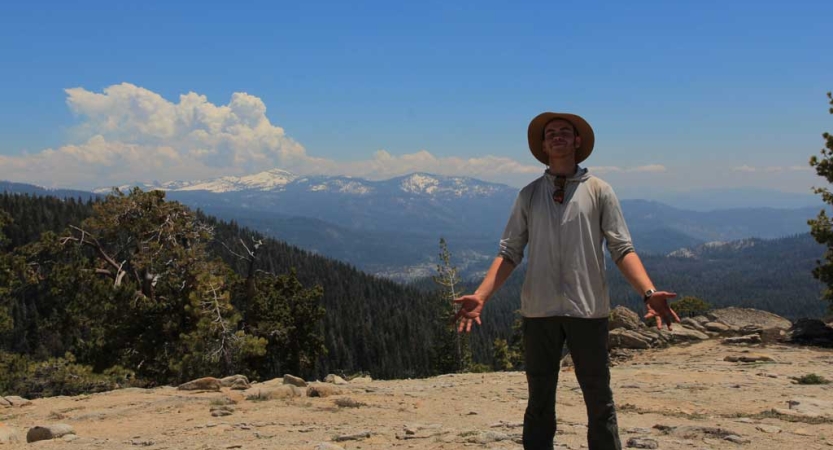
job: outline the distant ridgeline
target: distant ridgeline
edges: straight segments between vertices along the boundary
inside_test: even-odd
[[[245,372],[257,378],[275,377],[290,372],[321,378],[328,373],[366,372],[377,378],[420,377],[438,373],[443,330],[447,323],[443,301],[430,281],[405,286],[363,273],[352,266],[311,253],[189,209],[177,203],[164,201],[161,194],[136,193],[115,199],[111,205],[72,193],[67,199],[10,194],[0,196],[0,263],[15,270],[0,271],[0,356],[25,355],[31,362],[70,356],[100,372],[116,364],[154,383],[172,383],[190,377]],[[667,256],[641,255],[657,287],[704,299],[715,307],[731,305],[763,309],[792,319],[821,316],[828,305],[820,299],[821,286],[810,273],[824,250],[807,234],[772,240],[749,239],[722,245],[709,243]],[[180,226],[195,226],[192,237],[177,238],[176,251],[194,251],[204,237],[205,256],[194,268],[169,257],[160,264],[178,268],[172,276],[180,284],[170,286],[167,279],[125,274],[121,288],[114,290],[114,280],[98,272],[109,268],[90,244],[92,238],[136,245],[129,230],[143,226],[160,211],[168,211],[160,217],[193,217]],[[474,362],[494,366],[493,344],[497,337],[511,342],[524,272],[521,266],[486,307],[482,327],[475,328],[470,341]],[[641,302],[608,260],[611,301],[642,312]],[[240,348],[225,348],[200,360],[158,361],[153,368],[151,358],[209,354],[213,337],[236,332],[247,335],[230,340]],[[219,321],[194,314],[194,310],[214,306]],[[131,326],[110,329],[97,322],[104,316]],[[140,253],[159,243],[158,235],[143,238]],[[134,316],[121,318],[117,300],[129,305]],[[260,241],[254,267],[246,258]],[[70,226],[102,230],[87,236]],[[222,284],[226,288],[213,298],[209,288]],[[155,342],[142,328],[159,328]],[[309,303],[318,303],[325,311],[321,319]],[[0,360],[0,380],[11,364]],[[457,291],[472,292],[476,285],[460,286]],[[137,342],[118,340],[135,332]],[[141,343],[151,355],[136,355]],[[183,293],[192,284],[207,288]],[[267,277],[265,273],[286,276],[282,278]],[[319,341],[327,351],[316,351]],[[125,258],[113,260],[117,267]]]

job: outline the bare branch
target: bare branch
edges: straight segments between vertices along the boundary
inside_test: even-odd
[[[112,271],[105,269],[97,269],[96,273],[108,276],[114,278],[114,286],[119,286],[124,275],[123,267],[126,262],[126,260],[119,264],[108,254],[96,238],[85,230],[73,225],[70,225],[71,228],[77,231],[81,234],[80,238],[73,236],[67,236],[61,239],[61,244],[64,245],[68,242],[77,242],[82,245],[86,245],[95,249],[102,260],[116,271],[114,276]]]
[[[248,260],[248,258],[237,253],[230,249],[224,242],[220,241],[221,245],[223,245],[230,253],[239,258],[244,260]]]

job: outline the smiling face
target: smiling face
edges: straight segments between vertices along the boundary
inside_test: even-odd
[[[545,125],[543,135],[543,150],[549,156],[550,166],[554,165],[556,161],[565,162],[575,161],[576,151],[580,147],[581,137],[576,135],[573,125],[568,121],[561,119],[554,119]]]

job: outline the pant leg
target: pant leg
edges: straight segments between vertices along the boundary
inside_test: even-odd
[[[564,342],[564,332],[558,318],[549,317],[547,318],[524,318],[525,367],[528,384],[528,405],[524,416],[523,443],[525,450],[552,450],[556,427],[555,401],[561,350]]]
[[[582,390],[586,406],[588,419],[588,442],[589,450],[621,450],[621,443],[619,437],[617,419],[610,382],[610,375],[608,349],[608,319],[588,319],[566,318],[565,325],[566,337],[573,359],[577,379]]]

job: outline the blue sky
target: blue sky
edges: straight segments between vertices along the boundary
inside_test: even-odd
[[[469,176],[521,186],[543,170],[526,149],[527,122],[541,110],[566,111],[582,114],[596,129],[596,149],[586,164],[620,191],[643,198],[656,191],[748,186],[802,193],[821,183],[806,163],[822,146],[821,132],[833,130],[825,93],[833,89],[832,1],[582,2],[368,2],[251,2],[241,5],[200,2],[3,2],[0,14],[0,178],[52,186],[90,187],[134,181],[207,178],[281,168],[300,174],[322,173],[384,178],[416,170]]]

